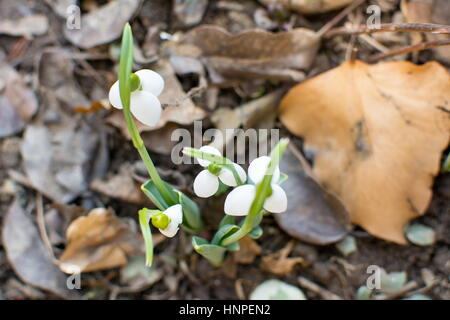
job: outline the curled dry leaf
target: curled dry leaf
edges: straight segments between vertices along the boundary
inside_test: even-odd
[[[339,197],[347,209],[353,221],[378,237],[399,243],[406,243],[403,233],[403,227],[410,220],[423,214],[431,200],[433,179],[438,174],[442,152],[448,146],[450,137],[450,78],[447,70],[434,61],[420,67],[408,62],[393,62],[368,65],[359,61],[345,63],[339,67],[298,85],[289,92],[281,103],[281,120],[291,132],[305,139],[305,151],[314,157],[313,174],[326,189]]]
[[[176,76],[173,68],[167,60],[161,60],[153,69],[161,75],[165,81],[165,86],[163,91],[159,97],[160,103],[170,105],[163,109],[161,117],[158,123],[152,127],[147,126],[139,122],[136,123],[139,131],[142,132],[155,130],[161,128],[168,122],[174,122],[178,124],[185,125],[191,124],[196,120],[200,120],[207,116],[205,112],[194,104],[190,97],[187,96]],[[107,120],[109,123],[121,129],[123,135],[130,139],[130,137],[123,115],[122,111],[116,111],[109,116]]]
[[[270,254],[262,258],[261,263],[261,268],[265,271],[281,276],[289,274],[297,264],[302,264],[304,261],[304,259],[300,257],[288,257],[293,248],[294,242],[290,241],[284,248],[279,251],[275,253]]]
[[[319,39],[313,31],[303,28],[299,28],[286,32],[273,33],[259,29],[249,30],[233,36],[221,27],[205,25],[196,28],[190,31],[184,36],[179,48],[174,50],[174,55],[197,57],[207,68],[212,82],[216,84],[228,84],[239,81],[258,78],[285,81],[301,81],[304,77],[302,70],[308,69],[312,64],[319,46]]]
[[[46,33],[48,29],[48,20],[46,16],[42,14],[32,14],[24,16],[18,19],[2,19],[0,22],[0,34],[7,34],[13,36],[19,36],[30,37],[34,35],[38,36]]]
[[[29,215],[25,213],[18,200],[15,200],[8,210],[3,223],[2,236],[3,245],[7,254],[8,260],[16,274],[25,282],[31,285],[51,292],[63,298],[74,298],[74,294],[67,289],[65,276],[53,262],[51,257],[46,247],[41,239],[37,228]]]
[[[119,1],[112,1],[105,5],[98,8],[98,9],[81,16],[80,27],[71,29],[64,26],[64,34],[68,41],[81,48],[88,49],[98,45],[108,43],[118,38],[122,33],[123,25],[130,20],[138,8],[142,0],[123,0]]]
[[[299,0],[259,0],[266,5],[270,5],[279,4],[283,6],[287,9],[295,10],[305,14],[313,14],[322,13],[338,9],[346,5],[350,4],[353,0]]]
[[[288,148],[283,157],[280,167],[283,172],[288,175],[288,178],[282,185],[288,196],[288,208],[286,212],[274,215],[277,222],[282,229],[290,235],[301,240],[318,245],[323,245],[336,242],[343,238],[347,233],[349,229],[349,221],[348,214],[340,201],[326,191],[312,178],[307,173],[309,167],[304,168],[298,156],[295,149]]]
[[[93,180],[90,186],[92,190],[101,193],[110,197],[122,200],[130,203],[141,204],[147,203],[149,201],[147,199],[141,191],[139,186],[133,179],[133,168],[130,164],[125,163],[121,167],[116,175],[111,176],[104,180],[102,179],[97,179]]]
[[[66,234],[68,244],[60,259],[60,266],[61,270],[67,273],[80,272],[87,272],[112,268],[125,265],[127,262],[127,256],[140,254],[142,250],[141,246],[142,241],[136,228],[123,220],[118,218],[112,211],[101,208],[93,209],[87,216],[81,217],[73,221],[68,228]]]
[[[240,250],[236,252],[233,253],[233,258],[236,263],[243,264],[249,264],[253,263],[256,257],[262,253],[262,249],[261,248],[257,243],[257,242],[248,236],[246,236],[239,241],[240,246]]]
[[[12,135],[20,132],[31,119],[38,109],[38,105],[36,97],[32,90],[27,88],[20,76],[12,67],[10,67],[4,59],[4,55],[0,52],[0,138]]]

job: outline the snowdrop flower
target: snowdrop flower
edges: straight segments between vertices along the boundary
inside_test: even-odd
[[[193,188],[196,195],[203,198],[209,197],[215,194],[219,188],[219,180],[225,185],[233,187],[239,185],[230,169],[219,165],[215,166],[215,165],[210,166],[211,162],[207,160],[197,158],[200,165],[206,169],[200,172],[196,177],[194,181]],[[218,156],[222,156],[221,152],[212,146],[202,146],[199,150],[205,153],[213,154]],[[240,165],[233,163],[235,169],[239,177],[242,182],[246,181],[246,174],[244,169]]]
[[[236,216],[243,216],[248,215],[252,203],[256,196],[256,186],[249,184],[237,187],[229,193],[225,201],[224,210],[226,214]],[[271,183],[272,192],[270,196],[266,198],[263,207],[266,211],[274,213],[280,213],[286,211],[287,207],[287,197],[285,192],[277,183],[280,177],[280,171],[278,167],[274,171]],[[257,184],[262,181],[271,160],[270,157],[264,156],[252,161],[248,169],[248,173],[250,180]]]
[[[152,216],[152,224],[159,229],[161,233],[167,237],[174,237],[179,229],[179,225],[182,223],[183,215],[182,208],[181,204],[177,204],[170,207],[163,212],[159,214]]]
[[[157,73],[148,69],[143,69],[133,73],[140,80],[140,87],[131,92],[130,103],[130,111],[139,121],[148,126],[154,126],[159,121],[162,110],[160,101],[157,97],[160,95],[164,88],[164,79]],[[113,107],[119,109],[123,108],[120,96],[119,83],[117,80],[110,89],[109,94],[109,100]]]

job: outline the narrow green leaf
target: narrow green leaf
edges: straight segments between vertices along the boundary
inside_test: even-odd
[[[173,189],[179,196],[179,201],[183,208],[183,214],[185,219],[183,219],[183,226],[186,227],[189,232],[194,233],[201,231],[203,228],[203,222],[202,222],[200,210],[197,204],[188,197],[181,192],[175,189]]]
[[[443,172],[450,172],[450,153],[449,153],[445,161],[444,162],[443,166],[442,168]]]
[[[261,237],[263,233],[263,229],[259,226],[257,226],[253,228],[248,234],[251,238],[256,239],[260,238]]]
[[[219,229],[225,225],[234,225],[235,223],[235,216],[225,215],[222,219],[219,225]]]
[[[224,239],[236,232],[240,229],[240,227],[236,225],[224,225],[217,231],[212,240],[211,243],[216,245],[220,245],[223,239]]]
[[[158,189],[152,180],[148,180],[148,181],[144,183],[141,187],[141,189],[144,193],[153,203],[156,206],[162,211],[166,210],[169,206],[164,199],[160,193]]]
[[[132,72],[133,44],[133,39],[130,25],[127,23],[124,28],[122,38],[121,51],[120,55],[119,76],[119,88],[121,100],[124,108],[130,108],[131,84],[130,77]]]
[[[138,212],[139,220],[141,231],[143,235],[146,249],[146,263],[147,267],[152,265],[153,255],[153,244],[151,231],[149,223],[149,218],[150,220],[151,213],[146,210],[147,209],[143,209]]]
[[[205,258],[214,266],[218,267],[222,265],[224,260],[225,253],[228,249],[226,248],[208,243],[208,241],[202,238],[194,236],[192,240],[192,244],[194,248],[194,250]]]

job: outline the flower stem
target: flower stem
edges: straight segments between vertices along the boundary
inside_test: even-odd
[[[131,90],[131,80],[133,57],[132,51],[133,49],[133,39],[130,25],[127,23],[124,28],[122,40],[119,75],[119,87],[121,99],[123,106],[123,112],[127,127],[131,137],[134,146],[138,151],[143,162],[151,178],[164,199],[169,203],[175,204],[177,200],[172,192],[170,192],[167,186],[160,177],[146,148],[135,123],[130,110]]]

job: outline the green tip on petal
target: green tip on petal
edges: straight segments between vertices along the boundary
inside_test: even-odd
[[[131,92],[135,91],[139,89],[140,89],[141,85],[139,77],[134,73],[133,72],[130,76],[130,86]]]
[[[170,222],[170,220],[166,214],[161,213],[151,217],[151,221],[153,226],[159,229],[163,229],[163,230],[167,228]]]

